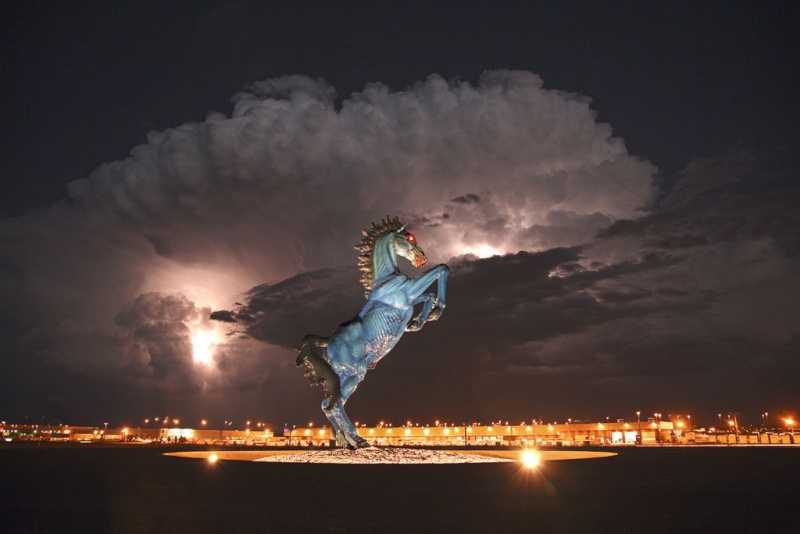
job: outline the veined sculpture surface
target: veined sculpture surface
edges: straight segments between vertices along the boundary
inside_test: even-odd
[[[322,385],[324,389],[323,411],[330,422],[339,445],[352,449],[368,446],[368,442],[360,436],[345,412],[344,405],[370,369],[393,348],[406,331],[419,331],[427,322],[439,319],[445,307],[445,291],[449,268],[442,263],[414,279],[403,275],[398,269],[397,256],[403,256],[419,269],[427,260],[414,235],[405,230],[405,226],[396,218],[386,218],[377,226],[374,222],[369,230],[363,230],[362,242],[354,248],[361,252],[359,261],[362,272],[361,281],[366,291],[367,302],[353,319],[338,326],[330,337],[308,335],[303,338],[296,362],[313,385]],[[416,304],[421,304],[420,314],[413,316]],[[436,282],[436,292],[428,289]]]

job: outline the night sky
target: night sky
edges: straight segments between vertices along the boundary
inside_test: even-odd
[[[741,424],[800,410],[800,43],[800,7],[794,2],[369,2],[191,2],[118,3],[5,2],[1,19],[3,143],[0,169],[0,420],[132,424],[167,414],[186,423],[256,420],[272,424],[322,422],[321,389],[310,387],[294,364],[293,349],[307,332],[328,335],[363,304],[355,246],[363,228],[389,214],[403,219],[433,263],[451,266],[447,309],[441,320],[407,336],[362,383],[347,405],[353,421],[405,423],[635,418],[635,413],[690,414],[698,424],[716,425],[718,413],[738,412]],[[211,311],[244,308],[258,320],[246,329],[210,319]]]

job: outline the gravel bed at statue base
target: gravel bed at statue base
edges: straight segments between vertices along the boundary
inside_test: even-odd
[[[261,462],[296,463],[341,464],[447,464],[480,463],[513,462],[514,460],[503,458],[498,458],[447,451],[397,448],[379,448],[371,447],[356,450],[338,449],[323,451],[313,451],[279,455],[260,458],[254,461]]]

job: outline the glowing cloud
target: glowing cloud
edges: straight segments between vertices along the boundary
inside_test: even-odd
[[[221,336],[216,335],[215,331],[210,331],[198,330],[191,339],[193,350],[193,358],[195,363],[201,363],[210,366],[213,362],[213,356],[216,345],[224,340]]]
[[[463,255],[474,255],[480,258],[486,258],[501,255],[505,252],[500,249],[487,244],[481,244],[473,247],[467,246],[463,247]]]

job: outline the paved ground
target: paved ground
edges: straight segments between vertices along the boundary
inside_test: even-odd
[[[215,463],[164,456],[162,446],[96,447],[92,444],[58,447],[0,447],[0,532],[194,532],[491,532],[800,532],[800,513],[797,504],[800,493],[800,448],[635,448],[615,450],[619,455],[583,461],[547,461],[534,471],[517,463],[426,465],[320,465],[233,461]]]

